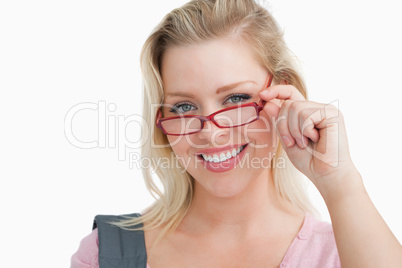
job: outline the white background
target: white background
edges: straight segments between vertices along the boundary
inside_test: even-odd
[[[145,189],[140,171],[134,167],[130,168],[128,159],[119,159],[119,154],[139,152],[133,149],[122,150],[115,147],[107,140],[102,148],[83,149],[73,146],[65,136],[64,127],[65,116],[74,105],[87,102],[96,105],[100,102],[115,105],[116,111],[106,111],[109,120],[123,119],[141,112],[141,82],[139,66],[139,57],[141,46],[152,29],[168,11],[181,5],[186,1],[90,1],[86,0],[54,1],[15,1],[0,2],[0,141],[1,215],[0,241],[3,246],[2,263],[8,263],[7,267],[68,267],[70,256],[77,250],[80,240],[91,231],[92,220],[95,214],[114,214],[139,212],[153,201]],[[338,100],[340,109],[345,116],[351,152],[354,162],[363,176],[366,187],[374,203],[398,239],[402,242],[401,143],[401,77],[402,48],[400,7],[397,1],[306,1],[274,0],[266,4],[284,30],[286,42],[301,61],[311,100],[326,103]],[[91,141],[97,139],[97,111],[88,110],[76,116],[73,122],[73,132],[80,140]],[[121,135],[125,134],[130,141],[139,141],[139,124],[120,124]],[[311,186],[312,199],[321,212],[324,220],[330,220],[318,192]],[[108,131],[115,133],[112,123],[107,123]]]

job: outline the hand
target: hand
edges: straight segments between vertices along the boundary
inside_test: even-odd
[[[293,164],[313,182],[325,200],[330,215],[342,267],[402,267],[402,252],[400,244],[377,211],[364,188],[360,175],[355,168],[350,157],[343,116],[335,106],[306,101],[295,87],[288,85],[276,85],[260,93],[260,99],[267,101],[263,111],[275,119],[277,131],[285,150]]]
[[[289,158],[297,169],[298,169],[312,181],[321,192],[322,188],[332,187],[334,183],[339,183],[341,178],[350,176],[358,173],[353,164],[350,157],[349,150],[343,117],[339,110],[334,106],[330,104],[324,104],[307,101],[295,87],[290,85],[276,85],[260,92],[260,99],[267,101],[263,111],[267,113],[270,118],[274,117],[276,128],[282,144]]]

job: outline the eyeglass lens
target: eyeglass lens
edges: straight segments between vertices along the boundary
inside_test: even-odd
[[[219,127],[227,128],[239,126],[245,124],[251,123],[252,121],[256,120],[257,116],[256,108],[253,106],[247,106],[243,107],[239,107],[234,109],[226,110],[216,114],[213,119]],[[182,117],[180,118],[172,119],[161,122],[161,125],[165,131],[170,134],[183,134],[195,132],[201,130],[202,126],[202,122],[199,118],[189,117]]]

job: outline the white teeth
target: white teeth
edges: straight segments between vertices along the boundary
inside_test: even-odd
[[[212,155],[208,155],[202,154],[202,156],[205,161],[212,162],[216,163],[225,161],[231,158],[236,156],[244,147],[240,147],[236,149],[232,149],[232,151],[228,151],[220,154],[219,156],[215,154],[211,156]]]

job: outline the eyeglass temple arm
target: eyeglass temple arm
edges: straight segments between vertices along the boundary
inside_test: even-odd
[[[273,75],[271,74],[268,79],[265,89],[269,88],[271,85],[273,79]],[[261,102],[260,106],[264,107],[266,103],[266,102],[265,100],[261,100],[260,104]]]

